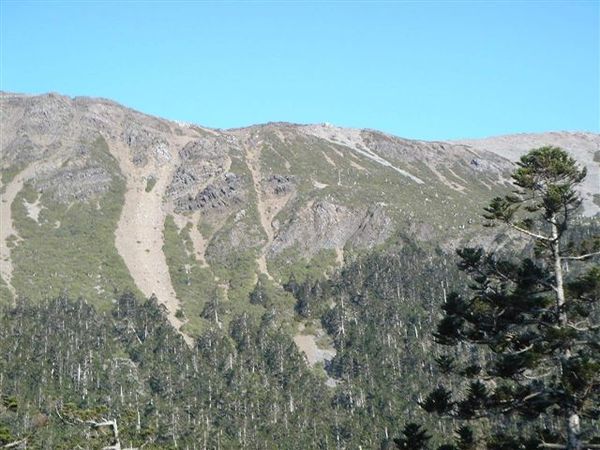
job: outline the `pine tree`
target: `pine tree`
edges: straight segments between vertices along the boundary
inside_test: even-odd
[[[442,369],[467,381],[467,386],[450,389],[439,385],[421,405],[427,410],[462,420],[486,419],[494,431],[482,439],[489,448],[550,448],[576,450],[600,447],[591,436],[598,428],[600,413],[600,323],[598,309],[600,294],[599,237],[586,242],[569,241],[569,228],[581,203],[576,188],[587,174],[566,152],[557,147],[544,147],[531,151],[522,157],[512,177],[517,188],[511,195],[495,198],[485,210],[489,226],[503,225],[517,232],[534,245],[530,257],[512,258],[474,248],[459,249],[459,266],[472,280],[469,295],[450,294],[443,308],[444,316],[434,334],[437,342],[447,346],[472,345],[483,349],[480,362],[463,367],[446,357],[440,358]],[[464,426],[460,436],[473,440]],[[539,431],[533,428],[534,419],[543,424]],[[567,263],[572,266],[566,274]]]
[[[428,443],[432,437],[421,426],[415,423],[408,423],[404,428],[402,432],[403,436],[382,445],[384,450],[404,449],[409,450],[425,450],[429,449]]]

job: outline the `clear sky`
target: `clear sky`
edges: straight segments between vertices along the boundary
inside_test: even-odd
[[[1,90],[14,92],[37,93],[49,92],[110,98],[146,113],[213,127],[228,128],[272,121],[308,123],[328,122],[343,126],[376,128],[404,137],[431,139],[478,137],[508,133],[556,130],[600,131],[600,1],[432,1],[228,2],[172,1],[34,2],[1,0]]]

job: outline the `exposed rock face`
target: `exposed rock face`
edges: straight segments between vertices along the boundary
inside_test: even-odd
[[[33,136],[38,136],[41,140],[51,138],[59,138],[63,137],[73,121],[76,113],[69,99],[57,95],[51,94],[47,96],[33,97],[29,97],[24,104],[24,118],[27,118],[22,123],[23,130],[27,133]]]
[[[210,178],[210,174],[206,174],[198,173],[197,169],[192,166],[190,167],[181,166],[176,169],[172,180],[167,190],[167,194],[171,197],[177,199],[195,191],[203,178],[208,179]]]
[[[168,163],[170,159],[169,142],[165,138],[151,130],[133,124],[123,131],[122,138],[131,150],[132,162],[139,167],[147,166],[149,158],[153,158],[158,164]]]
[[[41,178],[36,183],[36,188],[41,192],[49,192],[56,201],[67,204],[74,201],[88,201],[93,197],[105,193],[109,189],[112,182],[112,177],[110,173],[102,167],[96,166],[97,167],[75,168],[65,168],[53,173],[47,178]]]
[[[10,161],[12,161],[17,165],[24,165],[28,162],[32,161],[41,156],[40,154],[40,150],[26,134],[19,134],[2,149],[3,153],[3,157]]]
[[[370,248],[383,243],[388,239],[394,230],[394,224],[391,218],[386,214],[383,206],[379,204],[369,208],[366,212],[361,222],[356,230],[350,238],[350,243],[354,246],[360,248]]]
[[[182,161],[188,163],[198,162],[202,164],[210,163],[218,165],[219,163],[224,164],[225,158],[230,148],[237,150],[240,149],[233,144],[236,142],[223,136],[207,135],[188,143],[180,150],[179,154]]]
[[[204,213],[209,213],[210,210],[221,209],[229,207],[233,203],[238,203],[242,202],[243,194],[240,189],[241,184],[237,175],[233,173],[225,173],[221,180],[214,184],[210,184],[203,189],[194,196],[190,195],[179,197],[174,201],[176,212],[192,212],[200,210]],[[197,179],[193,174],[187,173],[179,167],[178,172],[183,172],[180,177],[182,184],[195,184]]]
[[[289,193],[293,190],[294,184],[294,177],[289,175],[271,175],[267,180],[270,192],[275,195],[284,195]]]
[[[231,145],[224,137],[204,136],[199,139],[189,142],[179,150],[180,164],[177,168],[167,190],[167,195],[174,200],[175,212],[192,212],[198,210],[215,209],[225,207],[232,201],[239,200],[239,184],[237,176],[232,173],[226,173],[230,164],[229,154],[231,150]]]
[[[276,237],[270,249],[271,254],[277,254],[288,248],[296,246],[300,248],[303,255],[312,256],[322,249],[343,249],[347,243],[360,248],[370,248],[385,241],[391,234],[394,228],[393,222],[385,213],[381,206],[375,206],[364,211],[354,210],[322,199],[313,203],[304,209],[287,224],[283,225],[283,229]]]

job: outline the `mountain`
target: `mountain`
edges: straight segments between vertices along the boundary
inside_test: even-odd
[[[478,240],[481,207],[494,195],[507,189],[513,159],[533,146],[563,145],[588,167],[590,173],[585,189],[585,215],[598,213],[598,168],[600,136],[589,133],[548,133],[456,142],[432,142],[409,140],[372,130],[345,129],[333,126],[272,123],[228,130],[215,130],[148,116],[108,100],[50,94],[37,96],[1,93],[2,131],[1,273],[4,299],[17,295],[35,300],[68,292],[107,308],[117,292],[129,290],[147,297],[155,294],[175,327],[196,336],[207,323],[201,312],[213,296],[225,301],[225,316],[248,310],[259,313],[261,309],[245,301],[261,274],[274,287],[285,283],[291,274],[323,273],[368,250],[409,241],[419,242],[423,247],[450,250],[461,241]],[[292,300],[281,292],[281,313],[289,309]]]
[[[217,130],[150,117],[104,99],[70,98],[54,94],[36,96],[0,94],[1,147],[0,224],[0,420],[0,445],[20,445],[35,448],[99,448],[124,444],[141,448],[376,448],[401,432],[405,423],[413,420],[429,426],[435,443],[452,433],[452,425],[425,416],[417,404],[441,376],[434,360],[441,352],[431,336],[447,293],[468,285],[455,267],[454,249],[460,244],[480,244],[506,252],[523,247],[513,234],[481,227],[481,209],[493,197],[509,191],[513,161],[533,146],[561,145],[589,168],[580,223],[572,232],[576,241],[598,236],[598,169],[600,136],[590,133],[544,133],[455,142],[410,141],[373,130],[346,129],[328,125],[267,124],[229,130]],[[475,348],[462,348],[453,356],[469,365],[483,356]],[[105,423],[115,423],[112,434]]]

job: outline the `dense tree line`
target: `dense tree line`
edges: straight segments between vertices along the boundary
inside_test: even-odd
[[[429,253],[408,244],[393,252],[373,253],[350,264],[335,277],[326,282],[308,280],[300,285],[288,284],[287,288],[293,290],[297,299],[297,313],[308,318],[317,318],[334,342],[336,355],[327,367],[328,374],[341,382],[334,394],[333,402],[345,414],[339,415],[342,433],[359,434],[359,440],[368,448],[377,447],[382,437],[398,432],[398,427],[408,418],[421,417],[417,402],[435,376],[430,331],[438,318],[436,311],[443,298],[448,285],[453,283],[457,275],[452,263],[443,254]],[[356,423],[369,425],[356,427]]]
[[[405,417],[419,411],[412,402],[425,387],[432,374],[432,364],[426,357],[430,344],[426,330],[433,324],[435,307],[441,300],[452,265],[440,256],[428,256],[411,245],[393,255],[381,253],[360,258],[331,280],[307,280],[298,285],[292,278],[286,287],[294,291],[299,305],[306,301],[315,311],[299,313],[299,319],[314,318],[331,335],[338,354],[324,372],[309,368],[288,333],[280,325],[274,312],[266,312],[259,321],[245,314],[233,319],[227,331],[216,325],[201,336],[191,350],[168,323],[156,298],[141,302],[130,294],[120,296],[110,311],[98,312],[83,299],[71,300],[63,297],[36,304],[23,301],[2,313],[0,320],[0,392],[6,404],[0,411],[4,442],[27,438],[30,446],[48,448],[96,447],[110,442],[113,434],[93,428],[91,421],[117,420],[122,446],[153,448],[328,448],[373,447],[388,433],[397,432]],[[248,302],[266,301],[259,281]],[[337,381],[335,387],[325,385],[327,376]]]
[[[289,448],[326,447],[329,439],[325,414],[328,395],[323,384],[306,367],[292,340],[276,328],[267,315],[259,324],[241,316],[232,323],[230,334],[214,328],[198,339],[196,348],[190,349],[168,323],[154,298],[140,303],[130,295],[122,295],[111,312],[100,314],[83,300],[73,301],[61,298],[35,305],[26,303],[4,312],[0,321],[0,344],[3,357],[0,361],[0,387],[3,403],[0,413],[2,444],[26,438],[30,448],[97,448],[111,443],[112,435],[89,426],[91,421],[116,420],[119,427],[119,439],[123,446],[151,448],[273,448],[283,445]]]
[[[402,433],[405,424],[414,421],[426,424],[435,440],[458,427],[457,422],[428,417],[419,405],[444,374],[439,362],[443,355],[430,334],[440,318],[439,308],[451,286],[463,285],[452,259],[439,252],[426,252],[408,243],[395,252],[377,252],[361,257],[328,280],[289,281],[286,286],[296,296],[298,318],[324,327],[338,352],[323,370],[310,369],[273,312],[266,312],[260,320],[243,315],[233,319],[227,331],[215,324],[190,349],[165,319],[164,311],[154,298],[142,302],[129,294],[120,296],[110,311],[99,312],[82,299],[73,301],[63,297],[36,304],[24,301],[2,312],[0,319],[0,396],[0,442],[4,444],[26,438],[30,448],[99,448],[112,443],[113,433],[93,424],[111,420],[117,421],[122,448],[330,448],[373,448]],[[482,352],[466,345],[449,352],[455,362],[463,364],[481,361]],[[259,283],[247,301],[262,302],[267,294]]]

